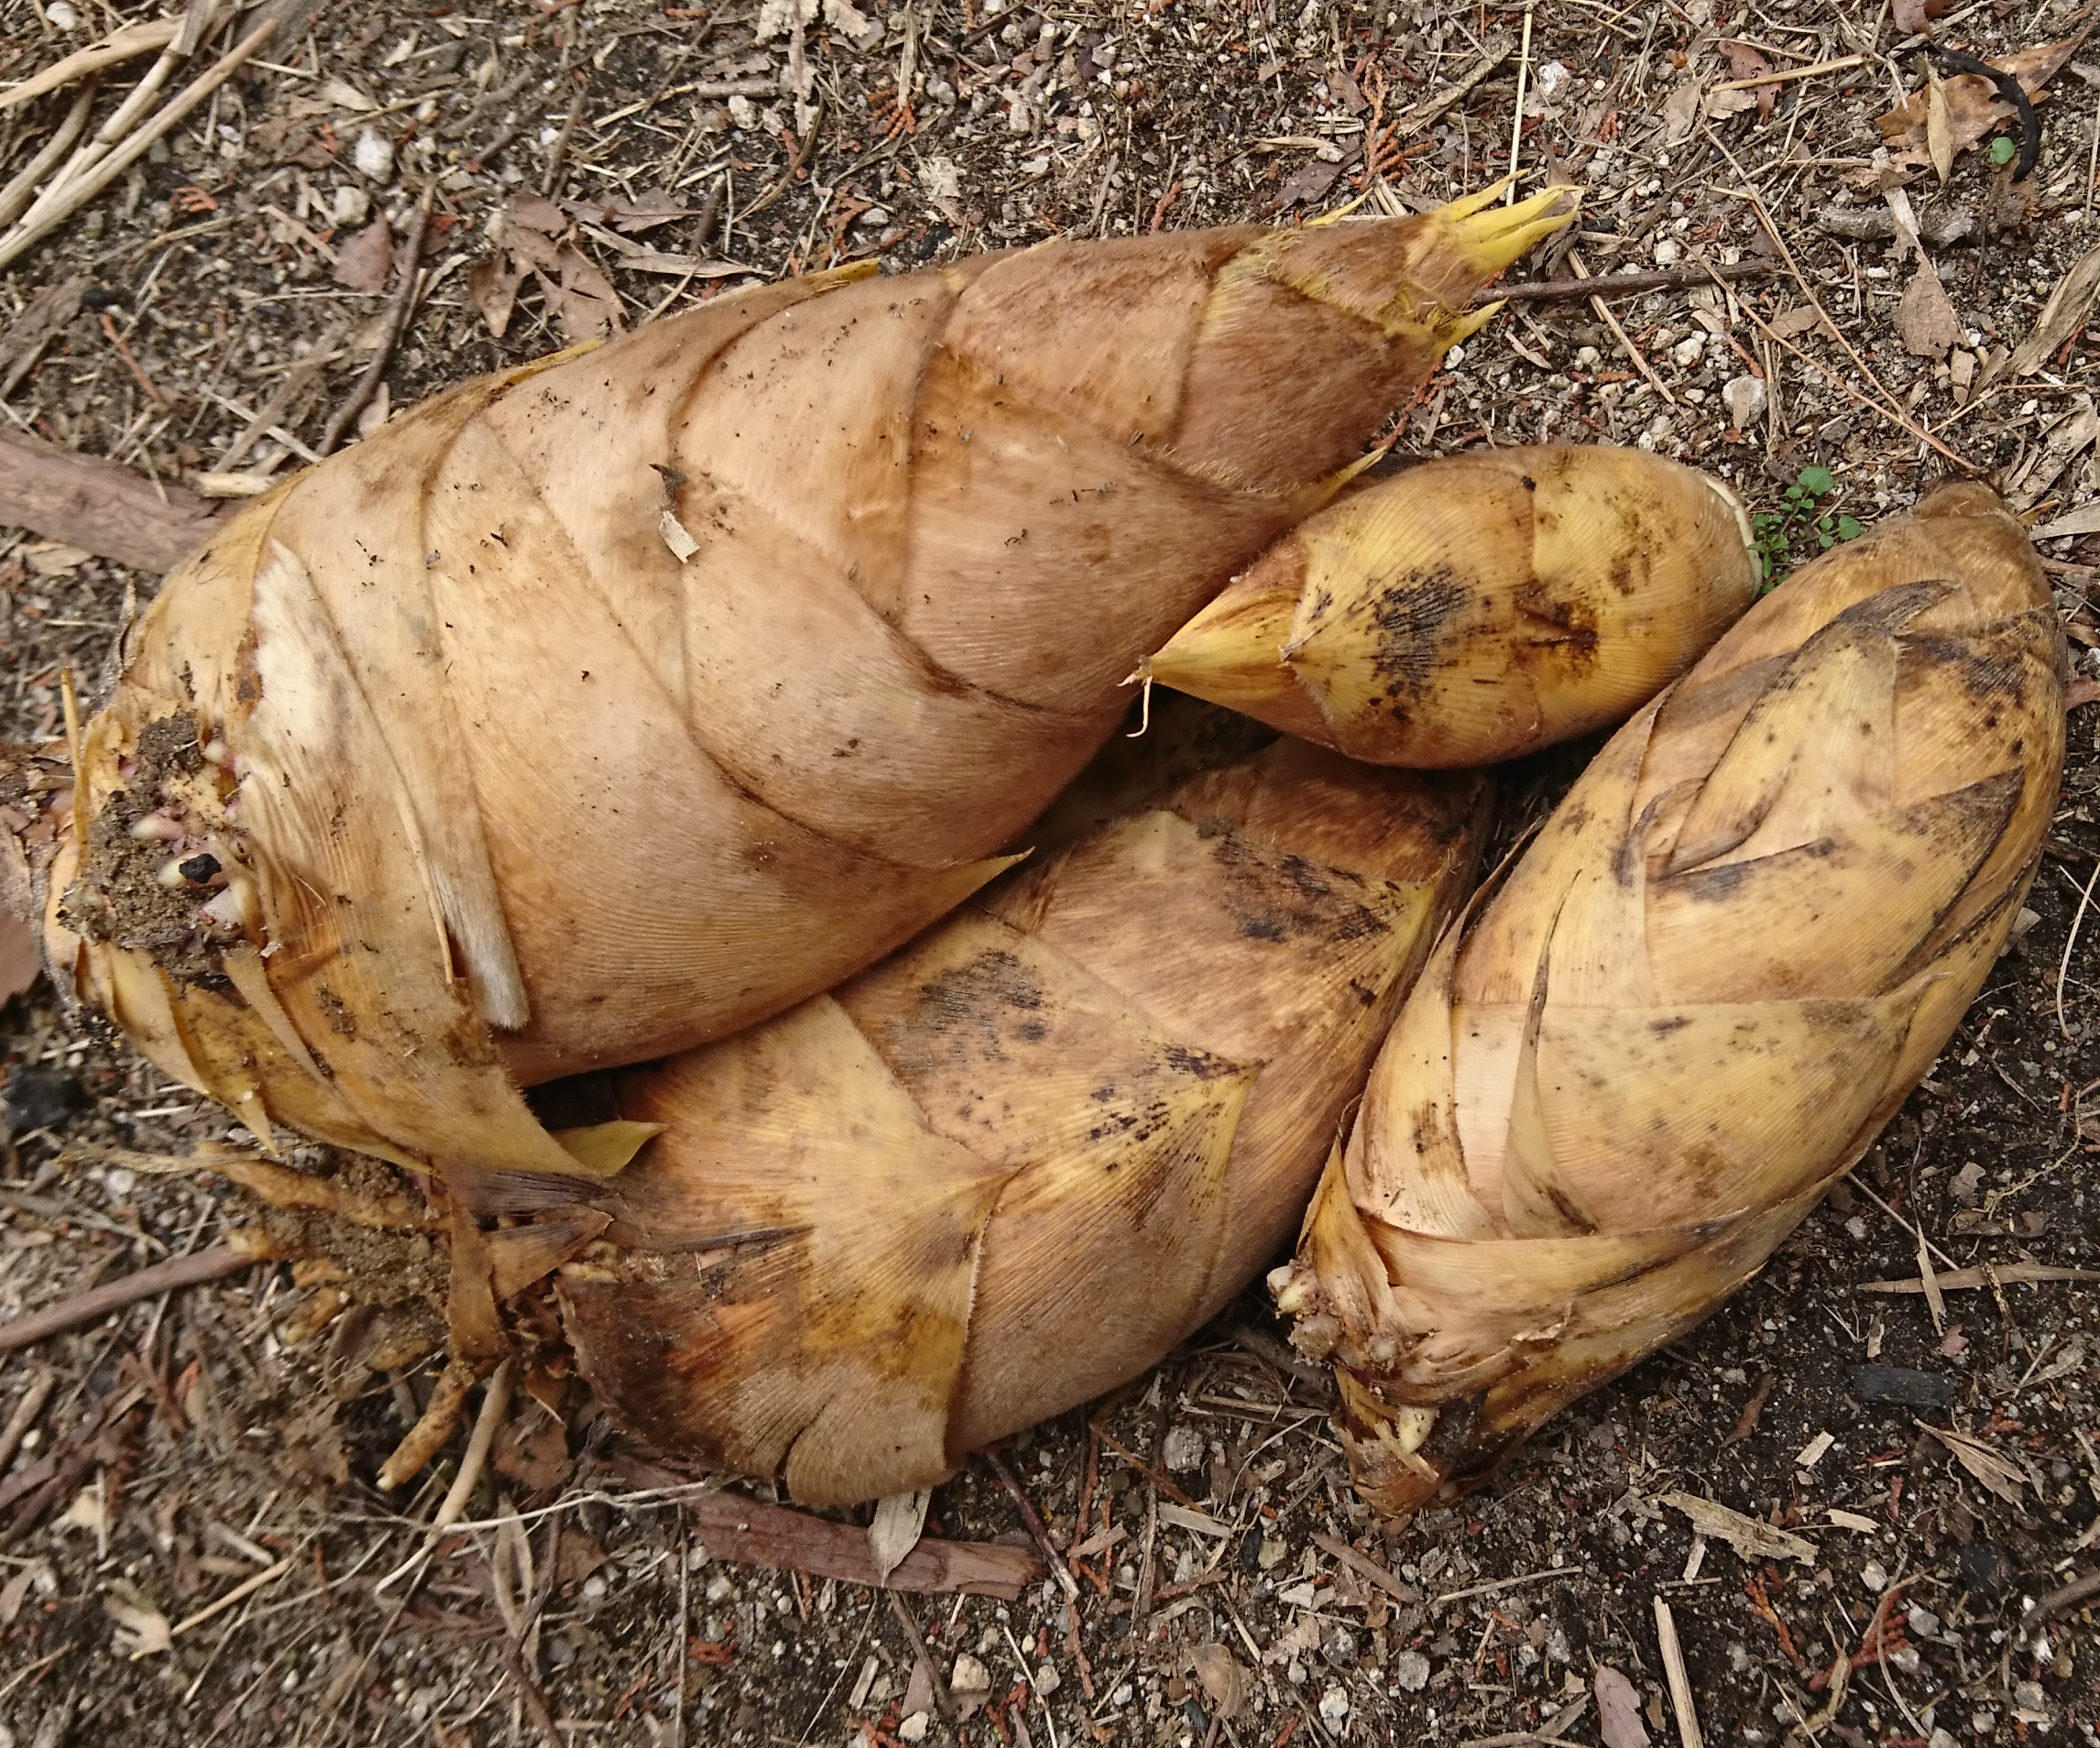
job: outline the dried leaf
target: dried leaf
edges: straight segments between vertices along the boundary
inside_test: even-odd
[[[1263,1652],[1263,1662],[1267,1665],[1286,1665],[1291,1659],[1317,1650],[1320,1642],[1321,1627],[1318,1617],[1308,1613],[1299,1613],[1284,1632],[1276,1636]]]
[[[868,1532],[870,1551],[880,1579],[885,1580],[913,1549],[921,1536],[931,1498],[931,1489],[921,1489],[880,1499]]]
[[[39,1576],[49,1574],[50,1569],[47,1563],[39,1561],[22,1567],[0,1587],[0,1628],[11,1627],[16,1619],[32,1586]]]
[[[322,85],[318,93],[325,106],[320,113],[325,113],[330,109],[346,110],[360,114],[370,112],[378,106],[371,98],[339,76],[331,76]]]
[[[2034,1476],[1976,1438],[1918,1420],[1914,1424],[1943,1444],[1965,1470],[1988,1491],[2014,1506],[2022,1504],[2025,1488]]]
[[[564,1480],[571,1468],[565,1429],[560,1421],[550,1415],[527,1413],[512,1415],[498,1433],[490,1458],[497,1472],[534,1494],[548,1491]]]
[[[603,1548],[596,1539],[582,1533],[563,1528],[559,1535],[555,1562],[557,1584],[564,1590],[579,1585],[608,1561]]]
[[[1210,1642],[1197,1646],[1190,1654],[1193,1671],[1213,1702],[1217,1716],[1229,1720],[1238,1717],[1245,1705],[1249,1690],[1248,1674],[1221,1643]]]
[[[865,15],[848,0],[825,0],[824,12],[826,23],[836,31],[842,33],[859,49],[866,50],[876,47],[885,32],[880,22]]]
[[[1678,1491],[1664,1495],[1661,1502],[1685,1514],[1699,1534],[1727,1542],[1739,1557],[1748,1562],[1774,1559],[1790,1559],[1811,1566],[1817,1558],[1816,1546],[1802,1537],[1777,1528],[1701,1497]]]
[[[2088,251],[2057,284],[2034,328],[2014,351],[2007,367],[2015,377],[2034,372],[2083,324],[2100,293],[2100,246]]]
[[[205,470],[191,475],[191,486],[203,497],[217,499],[232,499],[260,496],[273,489],[281,482],[269,474],[257,471],[220,471]]]
[[[74,1496],[66,1511],[59,1521],[64,1527],[84,1529],[102,1535],[109,1528],[104,1497],[97,1488],[81,1489]]]
[[[1313,205],[1322,199],[1346,167],[1345,161],[1340,159],[1330,163],[1312,157],[1288,177],[1279,190],[1274,201],[1278,211],[1300,204]]]
[[[28,989],[40,973],[41,966],[35,933],[10,914],[0,913],[0,1005]]]
[[[129,1584],[118,1581],[103,1599],[103,1608],[119,1628],[115,1647],[134,1660],[172,1650],[172,1630],[167,1618]]]
[[[393,241],[389,225],[383,216],[338,245],[334,277],[338,283],[356,291],[375,292],[386,285],[392,261]]]
[[[1732,79],[1739,81],[1755,78],[1770,73],[1771,68],[1766,58],[1748,43],[1724,39],[1720,46],[1728,62]],[[1741,94],[1754,98],[1761,119],[1768,119],[1774,112],[1779,87],[1775,83],[1762,83]]]
[[[1650,1739],[1641,1718],[1640,1693],[1624,1675],[1610,1665],[1599,1664],[1593,1678],[1593,1688],[1598,1705],[1600,1734],[1605,1748],[1648,1748]]]
[[[608,225],[621,234],[635,235],[692,214],[693,209],[670,191],[659,186],[646,190],[630,200],[616,192],[596,200],[564,202],[565,210],[581,221]]]
[[[949,224],[959,227],[965,223],[966,215],[961,201],[960,171],[954,160],[943,155],[925,158],[920,164],[918,173],[921,191],[929,203],[935,207]]]
[[[1917,35],[1926,32],[1928,21],[1942,16],[1952,6],[1953,0],[1893,0],[1892,16],[1898,30],[1906,35]]]
[[[1941,82],[1951,151],[1957,152],[1981,139],[2002,122],[2013,119],[2015,111],[1999,98],[1992,82],[1979,75],[1964,73]],[[1876,125],[1898,163],[1923,167],[1931,161],[1926,153],[1928,115],[1931,87],[1928,86],[1877,119]],[[2029,96],[2040,100],[2042,89],[2079,45],[2079,38],[2070,38],[1989,60],[1991,65],[2014,75]]]
[[[568,217],[549,200],[535,194],[513,195],[505,206],[503,216],[504,234],[507,241],[512,227],[520,227],[551,237],[558,237],[568,229]]]
[[[2038,504],[2074,459],[2100,438],[2100,416],[2090,395],[2082,395],[2050,426],[2040,449],[2030,456],[2007,491],[2007,500],[2017,511],[2025,512]]]
[[[390,398],[388,385],[382,380],[371,399],[358,415],[355,428],[359,438],[366,438],[382,426],[390,415]]]
[[[1698,126],[1701,116],[1702,93],[1696,78],[1687,78],[1673,89],[1664,104],[1662,114],[1665,128],[1664,146],[1673,147],[1687,141]]]
[[[1941,183],[1944,185],[1951,174],[1955,149],[1945,83],[1937,71],[1928,68],[1928,78],[1925,130],[1927,154]]]
[[[1960,321],[1934,267],[1922,257],[1894,314],[1894,324],[1907,350],[1915,356],[1940,359],[1963,337]]]
[[[596,265],[574,246],[561,248],[556,265],[557,281],[551,286],[543,270],[541,276],[552,311],[567,342],[572,344],[588,339],[603,337],[624,327],[624,311],[617,291]]]
[[[466,286],[469,298],[495,338],[501,339],[507,331],[524,274],[508,254],[481,259],[467,270]]]

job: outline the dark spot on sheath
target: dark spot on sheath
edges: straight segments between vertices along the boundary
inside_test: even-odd
[[[1377,634],[1373,670],[1388,690],[1391,709],[1397,720],[1406,721],[1405,704],[1422,695],[1437,665],[1437,648],[1448,624],[1471,603],[1471,590],[1446,565],[1425,574],[1411,573],[1385,585],[1370,610]]]

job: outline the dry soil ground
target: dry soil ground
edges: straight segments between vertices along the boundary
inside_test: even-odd
[[[429,1377],[371,1375],[339,1341],[288,1342],[289,1280],[261,1268],[0,1360],[0,1415],[38,1403],[0,1478],[0,1743],[584,1743],[1303,1744],[1600,1740],[1599,1670],[1631,1684],[1606,1741],[1674,1741],[1653,1603],[1670,1606],[1707,1742],[1887,1743],[2100,1742],[2100,1646],[2090,1597],[2034,1604],[2100,1571],[2100,1299],[2089,1282],[2020,1283],[2015,1264],[2100,1268],[2094,1227],[2096,791],[2093,713],[2075,711],[2066,790],[2023,936],[1882,1144],[1738,1301],[1564,1419],[1475,1496],[1387,1533],[1351,1498],[1317,1374],[1292,1366],[1256,1294],[1133,1389],[1015,1440],[1001,1459],[1080,1577],[1076,1607],[1046,1579],[1012,1600],[882,1593],[726,1560],[659,1470],[573,1404],[565,1426],[521,1410],[473,1514],[531,1512],[522,1529],[454,1536],[414,1587],[376,1583],[411,1553],[459,1448],[410,1499],[370,1484]],[[632,324],[743,282],[864,257],[890,270],[1040,238],[1431,203],[1508,167],[1586,189],[1582,224],[1519,276],[1745,262],[1769,269],[1734,287],[1516,304],[1440,373],[1400,434],[1402,454],[1556,437],[1637,442],[1723,472],[1767,513],[1808,468],[1819,512],[1868,519],[1968,463],[2045,524],[2092,500],[2099,342],[2077,297],[2020,359],[2055,290],[2095,246],[2100,74],[2073,5],[1981,0],[1931,27],[1975,55],[2048,49],[2037,171],[2015,182],[2011,128],[1947,72],[1942,124],[1887,141],[1876,119],[1928,86],[1911,28],[1857,0],[1539,0],[1534,8],[1416,0],[912,0],[899,11],[818,2],[353,3],[311,8],[100,198],[0,273],[0,414],[53,442],[180,480],[297,466],[368,357],[386,300],[388,243],[435,184],[425,285],[385,378],[392,405],[618,319]],[[240,1214],[221,1186],[56,1162],[81,1142],[184,1153],[227,1122],[38,992],[6,1008],[0,1317],[212,1240]],[[64,665],[91,687],[142,574],[0,530],[0,735],[58,736]],[[18,81],[150,9],[83,0],[0,0],[0,80]],[[979,1458],[933,1501],[941,1535],[1026,1539],[1010,1491]],[[1804,1538],[1799,1561],[1695,1539],[1672,1492],[1702,1494]],[[2045,541],[2082,677],[2095,672],[2095,537]],[[0,113],[0,180],[14,175],[67,115],[69,93]],[[1943,1314],[1871,1283],[1917,1278],[1922,1244],[1949,1285]],[[495,333],[499,255],[545,267]],[[242,1591],[158,1655],[127,1655],[140,1623],[182,1622]],[[1574,768],[1563,752],[1511,784],[1519,818]],[[107,72],[90,125],[110,114],[143,60]],[[1967,1434],[2000,1460],[1960,1459],[1926,1426]],[[929,1675],[957,1681],[959,1721],[934,1704]],[[254,15],[221,24],[197,66],[240,36]],[[55,287],[58,316],[22,320]]]

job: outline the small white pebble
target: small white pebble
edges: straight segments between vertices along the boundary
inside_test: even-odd
[[[331,210],[334,222],[337,226],[360,225],[366,220],[369,210],[369,199],[363,189],[353,184],[344,184],[334,191]]]
[[[1682,257],[1682,246],[1673,238],[1666,237],[1657,241],[1654,249],[1654,258],[1658,266],[1672,266]]]
[[[51,0],[45,9],[45,16],[53,27],[61,31],[70,32],[79,28],[82,21],[79,13],[68,0]]]
[[[394,168],[394,149],[391,142],[375,129],[367,127],[359,131],[353,147],[353,162],[359,172],[376,184],[384,186],[391,180]]]
[[[1694,333],[1678,343],[1671,350],[1671,359],[1679,368],[1690,368],[1700,362],[1705,348],[1706,335],[1702,333]]]
[[[585,1601],[594,1601],[600,1600],[607,1594],[607,1587],[605,1579],[601,1576],[594,1575],[585,1580],[580,1592]]]
[[[902,1721],[897,1727],[897,1734],[902,1741],[915,1743],[924,1740],[930,1729],[931,1718],[928,1712],[922,1710],[912,1713]]]
[[[1318,1709],[1321,1718],[1330,1730],[1340,1730],[1350,1710],[1350,1701],[1346,1693],[1339,1687],[1330,1687],[1322,1694]]]
[[[1176,1425],[1169,1429],[1163,1445],[1164,1461],[1171,1472],[1187,1472],[1202,1465],[1205,1449],[1203,1436],[1195,1427],[1185,1425]]]

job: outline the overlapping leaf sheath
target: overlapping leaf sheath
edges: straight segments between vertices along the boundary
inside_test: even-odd
[[[1368,1499],[1395,1513],[1481,1474],[1560,1406],[1691,1326],[1740,1284],[1865,1147],[1940,1051],[1995,961],[2035,867],[2062,771],[2064,656],[2050,595],[2021,527],[1982,486],[1960,486],[1816,562],[1758,605],[1690,674],[1610,742],[1493,899],[1433,956],[1382,1051],[1348,1145],[1329,1164],[1292,1266],[1272,1278],[1303,1349],[1336,1360],[1352,1468]]]
[[[1241,229],[1036,248],[893,279],[826,274],[715,302],[580,356],[464,384],[248,508],[171,579],[141,626],[117,696],[87,729],[71,840],[49,879],[52,959],[166,1071],[229,1105],[267,1138],[274,1122],[400,1161],[549,1172],[618,1165],[617,1150],[574,1161],[530,1118],[516,1084],[663,1054],[760,1021],[866,965],[946,911],[1003,865],[997,853],[1084,762],[1124,705],[1119,682],[1251,558],[1318,504],[1451,340],[1478,322],[1469,294],[1560,219],[1475,198],[1424,218],[1284,232]]]
[[[1151,660],[1154,679],[1360,759],[1427,769],[1484,764],[1620,721],[1687,669],[1749,605],[1759,575],[1746,517],[1729,489],[1709,475],[1635,449],[1541,445],[1449,457],[1360,483],[1275,544]]]
[[[1487,785],[1481,777],[1373,771],[1300,743],[1286,742],[1197,779],[998,885],[882,964],[761,1026],[621,1080],[619,1114],[666,1131],[589,1202],[614,1218],[596,1245],[560,1272],[564,1323],[583,1371],[618,1418],[655,1443],[745,1472],[782,1477],[798,1499],[838,1502],[934,1483],[971,1449],[1134,1376],[1222,1306],[1286,1237],[1397,1001],[1471,874]]]

